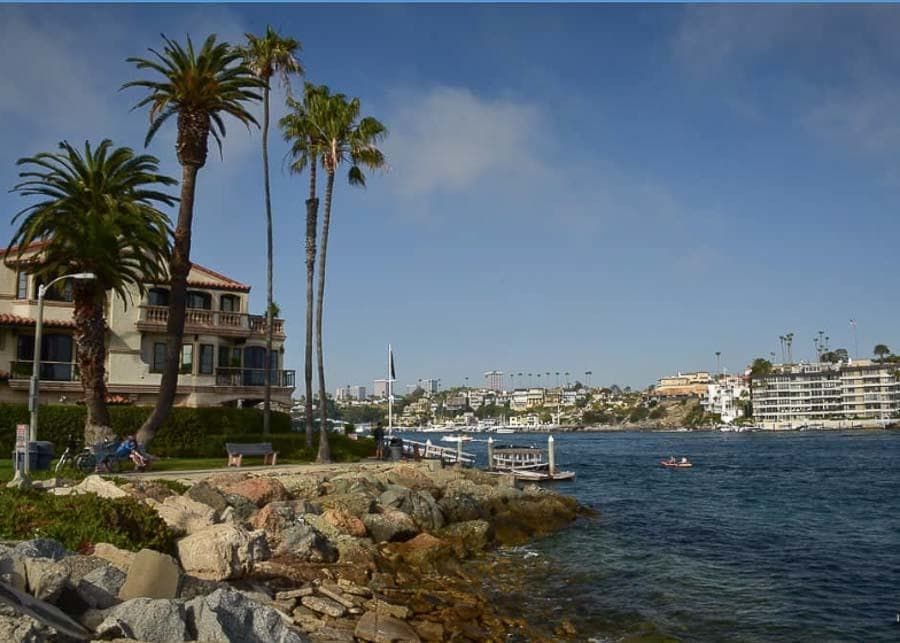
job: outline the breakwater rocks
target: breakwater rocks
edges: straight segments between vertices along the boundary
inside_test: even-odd
[[[576,637],[567,627],[537,631],[518,614],[502,613],[487,599],[484,554],[496,546],[520,544],[563,527],[588,512],[572,499],[535,486],[517,489],[508,478],[479,472],[435,467],[433,462],[390,465],[349,465],[306,473],[225,473],[194,483],[180,495],[171,486],[149,481],[111,481],[92,476],[78,485],[50,488],[48,494],[92,493],[110,497],[133,496],[152,507],[179,536],[173,556],[148,550],[133,553],[100,542],[83,548],[83,554],[66,551],[58,542],[38,539],[0,549],[0,640],[41,641],[78,634],[85,639],[160,641],[458,641],[507,640],[510,635],[530,640]],[[16,611],[4,606],[18,602]]]

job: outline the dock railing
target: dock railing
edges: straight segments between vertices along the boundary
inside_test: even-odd
[[[454,464],[458,461],[464,466],[473,466],[477,457],[473,454],[464,452],[456,447],[443,447],[432,444],[430,440],[423,442],[405,439],[403,441],[403,451],[406,456],[415,458],[432,459],[439,459],[445,463]]]

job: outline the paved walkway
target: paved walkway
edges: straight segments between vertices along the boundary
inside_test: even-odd
[[[164,471],[130,472],[114,474],[127,479],[148,480],[198,480],[218,474],[225,473],[265,473],[275,475],[308,474],[321,472],[354,471],[364,468],[390,468],[399,463],[394,461],[380,461],[372,458],[353,463],[263,465],[190,470]],[[403,464],[416,464],[411,461],[402,461]]]

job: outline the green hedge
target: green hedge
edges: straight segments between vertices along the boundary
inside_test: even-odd
[[[262,435],[263,411],[256,409],[242,409],[222,407],[202,408],[174,408],[151,444],[150,452],[163,456],[189,457],[207,454],[222,455],[225,441],[260,441]],[[58,452],[65,448],[67,436],[72,435],[80,442],[82,438],[86,411],[83,406],[67,405],[48,405],[40,407],[38,439],[54,442]],[[0,457],[10,454],[14,444],[16,424],[28,424],[29,414],[25,404],[0,404]],[[136,433],[152,409],[148,407],[110,407],[110,413],[113,429],[118,436]],[[293,438],[290,417],[285,413],[271,412],[272,441],[284,436]],[[215,454],[208,453],[213,446],[219,448]]]

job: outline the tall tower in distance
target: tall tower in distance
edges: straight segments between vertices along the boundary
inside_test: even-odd
[[[503,390],[503,372],[498,370],[484,372],[485,388],[491,390],[498,391],[498,392]]]

